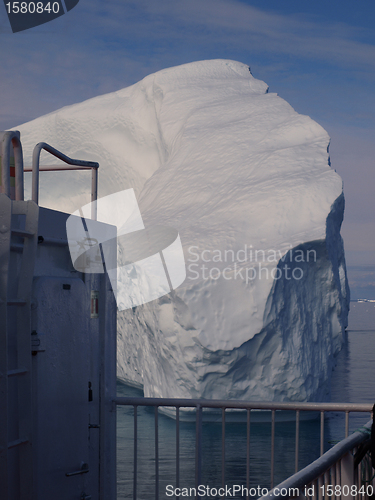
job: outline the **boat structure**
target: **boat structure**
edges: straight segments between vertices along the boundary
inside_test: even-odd
[[[116,305],[107,273],[81,273],[73,267],[67,240],[66,221],[70,215],[38,206],[39,155],[43,148],[66,163],[66,169],[88,169],[92,175],[92,200],[96,200],[98,163],[72,160],[44,143],[38,144],[34,151],[33,200],[24,201],[24,171],[22,149],[19,132],[0,132],[1,157],[0,236],[0,498],[6,500],[59,498],[70,499],[114,499],[116,488],[115,462],[116,430],[116,409],[112,402],[116,381]],[[99,222],[92,220],[92,224],[100,226]]]
[[[20,134],[16,131],[0,132],[0,473],[0,500],[116,500],[116,407],[127,406],[134,420],[132,484],[125,497],[140,498],[141,475],[138,469],[138,438],[142,432],[138,427],[137,407],[153,407],[155,416],[155,445],[149,447],[155,467],[153,488],[148,489],[148,498],[165,498],[159,471],[159,445],[158,416],[162,408],[168,408],[174,417],[176,452],[168,481],[175,497],[181,496],[183,482],[180,446],[180,421],[186,408],[195,414],[195,484],[191,486],[191,498],[201,497],[203,452],[202,443],[204,414],[214,411],[221,415],[222,434],[220,473],[220,484],[225,488],[226,457],[225,453],[226,421],[233,412],[242,412],[246,422],[243,426],[246,451],[242,459],[247,474],[240,491],[229,490],[241,497],[330,498],[334,495],[346,499],[374,497],[373,465],[363,461],[374,447],[375,436],[370,422],[361,430],[349,436],[349,414],[373,411],[370,404],[312,403],[284,403],[165,398],[120,397],[116,395],[116,300],[108,272],[116,266],[116,244],[106,245],[107,258],[103,259],[100,242],[90,239],[90,234],[109,234],[109,240],[116,243],[116,227],[96,221],[98,163],[72,159],[44,142],[35,145],[32,168],[24,167]],[[67,170],[82,169],[91,171],[91,220],[39,206],[39,172],[46,170]],[[271,435],[269,487],[260,491],[251,484],[251,424],[260,410],[268,412]],[[292,444],[295,474],[275,487],[275,457],[278,452],[275,428],[283,422],[282,411],[295,414],[295,440]],[[306,412],[316,412],[320,419],[320,458],[300,471],[300,422]],[[330,449],[325,448],[325,419],[328,412],[342,413],[345,439]],[[42,149],[62,160],[66,166],[38,166]],[[24,200],[24,171],[32,171],[32,200]],[[67,237],[67,221],[75,217],[79,235],[75,240]],[[79,263],[72,261],[72,245],[80,245]]]

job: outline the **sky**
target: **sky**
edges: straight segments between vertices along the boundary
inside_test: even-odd
[[[248,64],[254,77],[267,82],[270,91],[278,94],[292,105],[298,113],[309,115],[326,129],[331,138],[330,151],[332,166],[343,179],[346,202],[345,216],[342,228],[352,299],[364,298],[375,299],[375,222],[374,218],[375,164],[375,3],[371,0],[315,0],[311,2],[287,0],[81,0],[70,12],[46,24],[13,34],[3,4],[0,5],[0,130],[14,128],[20,124],[65,106],[126,87],[161,69],[199,60],[214,59],[232,59]]]

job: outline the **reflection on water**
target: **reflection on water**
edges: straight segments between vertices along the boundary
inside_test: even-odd
[[[375,374],[375,329],[375,303],[352,303],[347,342],[337,358],[337,362],[332,381],[332,401],[345,402],[371,403],[375,401],[375,390],[374,386]],[[154,408],[138,407],[138,475],[137,498],[144,500],[155,498],[155,446]],[[133,408],[119,407],[117,412],[118,420],[118,451],[117,455],[118,473],[118,499],[133,498]],[[225,484],[230,485],[237,484],[246,486],[246,423],[226,422],[225,459]],[[270,487],[271,423],[253,423],[251,426],[250,481],[252,487]],[[170,484],[175,485],[176,475],[176,457],[175,421],[159,413],[159,498],[166,498],[166,486]],[[203,417],[203,431],[202,484],[217,487],[221,487],[221,476],[222,430],[221,423],[206,422]],[[294,472],[295,454],[295,422],[278,422],[276,416],[275,441],[275,485]],[[195,422],[180,422],[180,486],[193,487],[195,482]],[[319,419],[300,422],[300,450],[299,467],[302,468],[319,456]],[[328,449],[335,443],[344,437],[345,422],[343,416],[337,413],[328,415],[325,421],[325,449]],[[369,414],[359,414],[350,418],[350,432],[369,421]],[[142,396],[142,392],[118,382],[118,396]]]

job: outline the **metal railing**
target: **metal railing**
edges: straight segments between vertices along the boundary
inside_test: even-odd
[[[295,472],[298,472],[300,441],[300,421],[302,412],[320,412],[320,456],[324,454],[324,438],[325,434],[324,427],[325,416],[327,412],[339,412],[345,414],[345,438],[349,433],[349,414],[353,412],[372,413],[372,404],[311,403],[278,403],[191,399],[158,398],[122,397],[117,397],[112,401],[119,406],[134,406],[134,422],[133,491],[133,498],[137,500],[138,468],[137,460],[138,432],[138,417],[137,408],[143,406],[155,408],[155,499],[159,499],[159,449],[158,420],[159,408],[164,407],[170,415],[174,408],[174,417],[176,421],[176,487],[180,487],[180,434],[181,408],[195,409],[195,489],[201,484],[202,460],[202,409],[221,409],[222,440],[221,459],[221,485],[225,487],[225,451],[226,415],[235,410],[246,410],[246,489],[250,489],[250,424],[252,415],[257,415],[257,410],[268,410],[271,414],[271,448],[269,453],[270,457],[270,488],[274,488],[275,464],[275,438],[276,414],[287,411],[295,411]]]
[[[91,191],[91,202],[97,201],[98,183],[98,172],[99,164],[96,162],[72,159],[46,143],[42,142],[34,146],[33,154],[32,167],[25,167],[24,172],[32,172],[32,200],[38,204],[39,194],[39,172],[42,171],[78,170],[91,170],[92,174]],[[64,162],[69,166],[63,165],[41,166],[39,165],[41,152],[43,149]],[[96,203],[92,203],[91,208],[91,218],[96,221],[97,215],[97,208]]]
[[[312,463],[278,485],[260,500],[273,500],[280,495],[285,500],[298,496],[302,496],[310,499],[337,498],[348,499],[359,498],[363,499],[374,496],[375,490],[371,482],[373,478],[373,472],[370,460],[362,467],[362,461],[368,452],[368,447],[363,446],[364,441],[369,440],[372,422],[371,421],[345,439],[341,441]],[[357,449],[361,444],[363,449]]]

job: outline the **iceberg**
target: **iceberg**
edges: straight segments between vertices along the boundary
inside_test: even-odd
[[[177,289],[156,300],[118,312],[118,377],[126,382],[143,388],[145,396],[180,397],[282,401],[328,400],[335,357],[342,346],[349,308],[349,293],[340,227],[343,219],[344,199],[341,178],[331,167],[329,159],[329,137],[326,131],[309,117],[298,114],[284,99],[269,91],[266,84],[254,78],[246,65],[230,60],[212,60],[191,63],[157,72],[130,87],[64,108],[20,126],[24,153],[31,163],[32,149],[37,142],[44,141],[71,156],[99,162],[99,197],[130,188],[134,189],[145,227],[169,226],[178,230],[185,255],[186,279]],[[88,202],[89,180],[85,173],[41,173],[41,205],[72,213]]]

